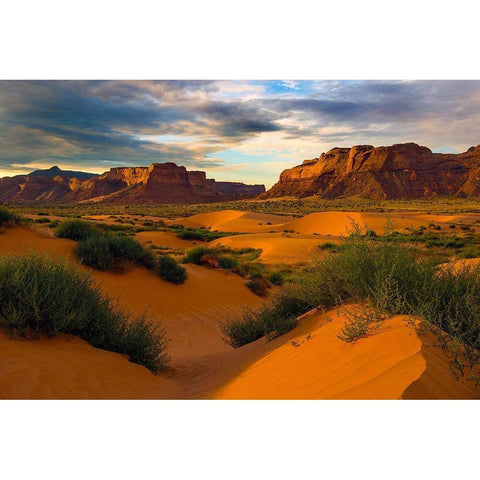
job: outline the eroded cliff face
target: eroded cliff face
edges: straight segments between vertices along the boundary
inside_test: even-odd
[[[266,191],[263,185],[247,185],[235,182],[217,182],[213,179],[206,178],[206,173],[201,171],[188,171],[185,167],[170,163],[154,163],[148,167],[127,167],[113,168],[103,174],[83,180],[77,177],[71,178],[59,169],[59,175],[54,177],[46,176],[18,175],[20,176],[0,178],[0,201],[49,202],[72,202],[93,201],[111,203],[166,203],[211,202],[253,197]]]
[[[317,158],[305,161],[300,165],[282,172],[278,183],[261,197],[267,198],[285,196],[305,197],[315,195],[325,198],[331,198],[357,196],[376,199],[403,198],[420,198],[436,196],[480,196],[480,146],[472,147],[466,152],[459,154],[447,154],[433,153],[429,148],[412,143],[382,147],[374,147],[370,145],[360,145],[349,148],[335,148]]]

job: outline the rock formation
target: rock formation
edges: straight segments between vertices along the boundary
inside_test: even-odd
[[[53,202],[57,203],[90,201],[123,204],[212,202],[254,197],[266,191],[264,185],[250,185],[234,182],[217,182],[213,179],[207,179],[204,171],[187,171],[185,167],[170,163],[154,163],[148,167],[129,167],[113,168],[100,175],[82,177],[82,172],[67,172],[56,167],[46,170],[41,170],[39,174],[20,175],[0,179],[0,202]]]
[[[267,198],[285,196],[305,197],[314,195],[324,198],[350,197],[355,196],[376,199],[398,199],[421,198],[440,196],[480,196],[480,146],[469,148],[466,152],[458,154],[449,154],[433,153],[429,148],[412,143],[408,143],[382,147],[375,147],[368,145],[360,145],[349,148],[335,148],[312,160],[306,160],[300,165],[282,172],[278,183],[261,196]]]

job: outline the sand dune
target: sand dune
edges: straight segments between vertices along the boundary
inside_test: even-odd
[[[63,239],[53,238],[33,229],[16,227],[7,229],[4,233],[0,233],[0,254],[5,254],[10,253],[15,254],[19,254],[25,251],[36,250],[34,251],[68,257],[72,259],[74,258],[73,252],[76,242],[68,239]]]
[[[369,229],[373,229],[377,234],[383,234],[387,223],[388,218],[393,228],[401,231],[407,228],[417,228],[421,225],[427,226],[429,222],[436,222],[435,216],[424,216],[429,218],[427,219],[420,218],[417,215],[392,213],[388,215],[384,213],[368,212],[343,212],[332,211],[328,212],[316,212],[294,220],[284,224],[281,228],[286,229],[305,234],[311,234],[316,233],[324,235],[346,235],[353,221],[363,227],[366,225]]]
[[[150,231],[146,231],[135,234],[135,237],[138,241],[148,247],[148,243],[152,243],[154,245],[162,247],[177,248],[181,248],[186,249],[193,248],[194,246],[206,243],[198,240],[194,241],[190,240],[186,240],[179,238],[176,234],[172,232]]]
[[[0,331],[0,398],[27,399],[74,399],[175,398],[179,392],[176,383],[164,376],[156,376],[142,366],[129,362],[125,356],[92,347],[86,342],[76,337],[64,335],[57,338],[44,338],[37,340],[12,339]]]
[[[334,242],[340,241],[331,237],[312,235],[303,235],[280,233],[264,233],[262,234],[252,234],[231,236],[218,239],[209,244],[215,246],[222,245],[231,248],[244,248],[248,247],[262,250],[259,260],[267,264],[294,264],[309,261],[320,255],[322,251],[317,247],[325,241]]]
[[[415,382],[415,388],[409,389],[409,397],[422,398],[426,392],[435,398],[474,398],[474,393],[471,386],[465,386],[456,381],[440,353],[424,355],[421,341],[413,331],[407,327],[403,317],[394,317],[386,321],[382,330],[353,344],[344,343],[336,337],[343,325],[344,319],[341,314],[331,314],[334,321],[328,322],[323,314],[317,314],[302,321],[301,325],[285,338],[276,339],[276,348],[244,369],[242,373],[212,394],[212,398],[229,399],[245,399],[249,398],[264,399],[401,399],[406,390]],[[433,383],[436,389],[430,388]],[[428,362],[434,364],[427,367]]]
[[[179,224],[189,227],[196,228],[202,227],[220,231],[229,232],[255,233],[275,230],[274,226],[285,223],[288,217],[277,215],[227,210],[218,211],[194,215],[186,218],[180,218],[170,223]]]
[[[161,279],[153,273],[144,269],[135,268],[124,274],[94,271],[93,275],[101,284],[101,288],[114,297],[118,297],[122,306],[134,312],[140,313],[146,310],[161,321],[171,339],[169,346],[169,354],[172,358],[172,364],[177,365],[194,360],[198,357],[226,351],[230,348],[222,341],[219,323],[240,313],[243,306],[258,307],[263,301],[247,288],[243,279],[236,275],[219,270],[208,269],[194,265],[186,265],[189,277],[184,285],[175,285]]]

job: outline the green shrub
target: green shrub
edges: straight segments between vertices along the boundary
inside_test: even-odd
[[[346,240],[340,253],[326,256],[300,278],[300,283],[284,287],[283,291],[273,297],[270,302],[253,314],[255,319],[265,324],[266,314],[274,323],[281,323],[306,312],[310,309],[319,306],[330,308],[346,302],[368,302],[372,308],[387,314],[401,314],[419,316],[439,331],[445,332],[471,352],[480,351],[480,270],[466,267],[459,272],[455,272],[449,267],[443,266],[439,269],[434,259],[426,257],[422,252],[409,246],[366,239],[359,237],[353,237]],[[244,321],[253,322],[251,317],[235,321],[240,324]]]
[[[369,336],[376,329],[380,328],[386,318],[378,309],[367,306],[360,307],[356,306],[348,310],[344,310],[344,314],[346,318],[344,325],[340,332],[337,336],[339,339],[348,343],[353,343],[362,338]]]
[[[103,294],[88,274],[73,267],[64,261],[59,261],[33,254],[18,256],[0,257],[0,327],[14,335],[35,339],[41,335],[54,336],[62,333],[75,335],[85,340],[95,347],[127,355],[132,362],[140,364],[155,372],[165,367],[168,361],[165,332],[148,320],[145,315],[133,316],[128,312],[118,309],[115,303],[107,296]]]
[[[91,236],[100,235],[101,232],[97,226],[89,222],[82,220],[75,219],[71,220],[65,220],[59,224],[56,230],[56,235],[60,238],[68,238],[75,241],[81,241],[85,240]]]
[[[160,255],[157,260],[156,271],[160,277],[172,283],[177,284],[182,284],[186,281],[187,277],[187,273],[186,268],[181,265],[173,258],[167,255]]]
[[[51,221],[50,219],[46,218],[38,218],[34,220],[34,223],[41,224],[50,223]]]
[[[271,272],[267,277],[268,281],[272,284],[278,286],[279,286],[283,285],[284,281],[283,275],[279,272]]]
[[[255,294],[261,297],[267,296],[268,290],[271,286],[267,279],[260,275],[254,277],[247,282],[246,281],[246,286]]]
[[[130,265],[135,263],[151,269],[154,265],[154,258],[152,253],[144,249],[143,246],[130,237],[113,234],[98,235],[91,236],[84,240],[80,241],[75,251],[78,257],[84,264],[100,270],[123,271]]]
[[[56,219],[57,220],[53,220],[49,223],[48,227],[54,229],[52,228],[57,228],[59,226],[60,222],[60,220]]]
[[[11,210],[4,207],[0,207],[0,227],[12,227],[12,226],[21,224],[23,220],[21,216],[15,212]]]
[[[183,260],[181,261],[184,263],[192,263],[197,265],[201,265],[200,259],[204,256],[212,253],[212,249],[207,248],[202,246],[198,246],[188,251]]]
[[[221,269],[231,270],[237,268],[239,263],[233,256],[223,255],[218,255],[217,259]]]
[[[222,325],[222,332],[225,337],[225,341],[235,348],[237,348],[257,340],[265,335],[265,330],[261,319],[257,313],[251,310],[245,310],[245,311],[242,317],[238,319],[233,319],[226,322]]]

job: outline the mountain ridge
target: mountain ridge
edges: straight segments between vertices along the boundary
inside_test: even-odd
[[[53,167],[38,174],[19,175],[0,179],[0,202],[36,202],[59,203],[98,202],[119,204],[138,203],[183,203],[224,201],[242,198],[251,198],[265,192],[264,185],[248,185],[238,182],[217,182],[206,177],[206,173],[202,171],[189,171],[184,167],[169,162],[165,163],[153,163],[147,167],[115,167],[101,174],[82,178],[66,175],[67,171]]]
[[[350,147],[336,147],[314,159],[305,160],[303,163],[282,172],[277,183],[260,197],[267,198],[286,196],[302,197],[313,196],[328,198],[360,197],[375,199],[399,199],[428,198],[438,196],[480,196],[480,145],[471,147],[465,152],[457,154],[449,153],[434,153],[427,147],[412,143],[404,143],[389,146],[375,147],[371,145],[358,145]]]

